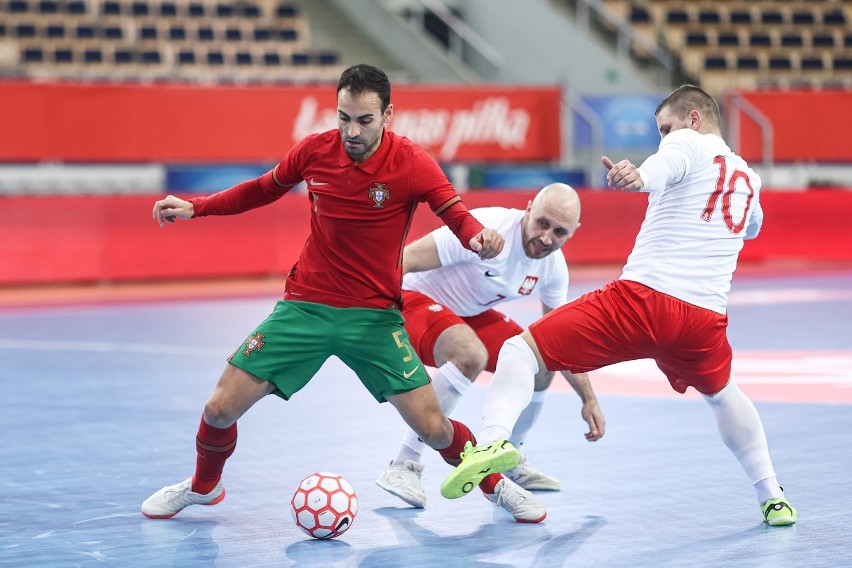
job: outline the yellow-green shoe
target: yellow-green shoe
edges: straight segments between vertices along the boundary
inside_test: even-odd
[[[791,525],[795,523],[797,519],[797,510],[783,497],[780,498],[770,499],[763,503],[761,507],[764,515],[764,521],[772,526],[780,526]]]
[[[469,441],[460,456],[462,461],[441,485],[441,493],[445,498],[452,499],[462,497],[477,487],[482,480],[490,474],[502,472],[516,467],[520,459],[520,453],[508,440],[498,440],[486,446],[473,446]]]

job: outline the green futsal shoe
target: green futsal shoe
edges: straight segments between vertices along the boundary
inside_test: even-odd
[[[761,507],[764,517],[764,521],[772,526],[781,526],[794,524],[797,520],[797,511],[784,497],[767,500]]]
[[[441,485],[441,493],[445,498],[454,499],[464,496],[478,486],[483,479],[490,474],[506,471],[516,467],[520,459],[520,453],[508,440],[498,440],[489,445],[483,446],[473,446],[470,442],[466,443],[464,450],[460,456],[462,461]]]

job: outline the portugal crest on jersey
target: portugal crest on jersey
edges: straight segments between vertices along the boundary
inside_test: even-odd
[[[383,208],[385,201],[389,200],[390,194],[389,190],[384,186],[387,184],[375,182],[369,189],[369,196],[374,202],[374,208]]]
[[[241,352],[247,357],[250,357],[253,351],[260,351],[265,344],[263,334],[259,332],[251,335],[245,345],[245,349]]]

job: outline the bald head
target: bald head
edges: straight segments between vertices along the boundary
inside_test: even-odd
[[[522,221],[522,234],[525,251],[529,258],[542,258],[560,248],[574,233],[579,226],[580,210],[580,201],[578,193],[570,186],[562,183],[552,183],[541,189],[532,201],[528,204],[526,213]]]

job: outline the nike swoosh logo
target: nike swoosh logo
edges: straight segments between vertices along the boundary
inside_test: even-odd
[[[317,186],[329,185],[329,182],[319,182],[315,180],[316,179],[312,177],[310,181],[310,185]]]
[[[403,372],[403,375],[405,379],[407,379],[411,377],[419,368],[419,364],[417,367],[408,372]]]
[[[486,270],[485,272],[485,276],[490,277],[496,277],[500,275],[496,273],[495,273],[490,270]]]

